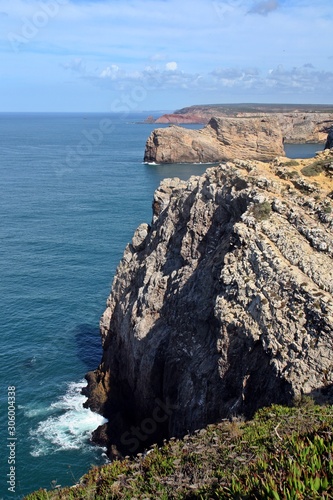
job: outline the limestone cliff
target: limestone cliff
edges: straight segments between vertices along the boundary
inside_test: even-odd
[[[110,422],[95,433],[95,439],[108,444],[109,454],[136,452],[163,438],[182,435],[223,418],[241,414],[249,417],[259,407],[273,403],[289,403],[302,394],[310,394],[318,400],[332,399],[333,369],[333,223],[332,210],[333,182],[332,178],[333,150],[325,150],[314,159],[289,162],[286,158],[277,158],[269,164],[239,160],[208,169],[205,174],[185,182],[178,179],[165,179],[154,194],[152,223],[139,226],[119,265],[101,322],[101,332],[104,352],[102,362],[96,371],[88,374],[88,405],[106,416]],[[313,168],[321,165],[320,172]]]
[[[181,127],[173,126],[161,129],[155,129],[148,138],[146,145],[144,157],[144,162],[171,163],[196,162],[208,163],[229,160],[234,158],[268,160],[278,155],[284,155],[283,138],[278,122],[271,118],[211,118],[207,126],[200,130],[192,130]]]
[[[155,123],[174,123],[178,124],[187,123],[200,123],[207,124],[212,117],[223,118],[232,118],[246,117],[259,118],[271,118],[277,121],[282,133],[285,142],[290,143],[316,143],[325,142],[328,129],[333,123],[333,107],[322,105],[294,105],[260,104],[221,104],[219,105],[198,105],[192,106],[176,111],[172,114],[166,114],[155,120]]]

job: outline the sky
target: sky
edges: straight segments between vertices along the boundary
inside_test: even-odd
[[[284,103],[333,104],[333,13],[331,0],[112,0],[0,0],[0,112],[36,111],[87,112],[132,112],[150,110],[170,111],[195,104],[234,103]]]

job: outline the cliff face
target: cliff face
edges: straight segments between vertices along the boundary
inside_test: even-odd
[[[180,127],[172,126],[168,128],[154,130],[147,140],[144,157],[144,162],[171,163],[194,162],[215,162],[229,160],[233,158],[267,160],[279,155],[284,155],[283,139],[277,120],[270,118],[211,118],[207,126],[200,130],[191,130]]]
[[[329,130],[327,138],[325,145],[325,149],[331,149],[333,146],[333,125]]]
[[[159,439],[182,435],[225,417],[241,414],[249,416],[259,407],[275,402],[288,403],[301,394],[309,394],[320,400],[332,398],[333,370],[333,257],[332,176],[333,150],[327,150],[315,158],[325,169],[313,179],[302,175],[301,169],[315,160],[303,160],[290,166],[285,158],[278,158],[268,165],[259,162],[239,161],[208,169],[205,174],[185,182],[178,179],[165,179],[154,194],[152,225],[139,226],[118,267],[101,325],[104,354],[99,368],[88,376],[88,405],[104,414],[110,422],[96,432],[94,439],[108,443],[109,454],[136,452]]]
[[[333,125],[333,107],[316,105],[274,105],[244,104],[234,105],[230,105],[219,105],[193,106],[179,110],[172,114],[167,114],[162,116],[155,120],[155,123],[172,123],[176,124],[195,123],[200,123],[207,124],[212,117],[223,118],[240,117],[273,119],[277,121],[285,142],[292,143],[319,143],[325,141],[329,127]]]
[[[206,115],[202,115],[194,113],[187,113],[183,114],[177,113],[172,114],[167,114],[163,115],[155,120],[154,119],[154,123],[167,124],[192,124],[196,123],[201,124],[206,124],[209,120]]]

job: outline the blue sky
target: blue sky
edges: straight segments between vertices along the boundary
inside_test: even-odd
[[[74,111],[95,112],[155,110],[171,110],[194,104],[246,102],[305,103],[333,104],[333,14],[331,0],[215,0],[17,0],[0,0],[0,27],[1,73],[0,111]]]

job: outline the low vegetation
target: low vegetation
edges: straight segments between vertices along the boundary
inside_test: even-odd
[[[271,205],[272,204],[267,201],[264,202],[255,204],[253,207],[252,212],[254,217],[257,221],[261,221],[266,220],[268,219],[270,215],[272,210]]]
[[[332,174],[332,169],[331,162],[329,158],[317,160],[303,168],[302,167],[301,173],[305,176],[309,177],[316,176],[324,172],[328,175]]]
[[[42,490],[28,495],[27,500],[72,499],[200,499],[273,499],[277,500],[328,499],[333,498],[333,406],[317,406],[308,398],[293,407],[273,406],[258,411],[253,420],[247,422],[237,419],[217,423],[180,440],[172,439],[160,447],[155,446],[145,454],[90,470],[75,487],[50,491]]]

